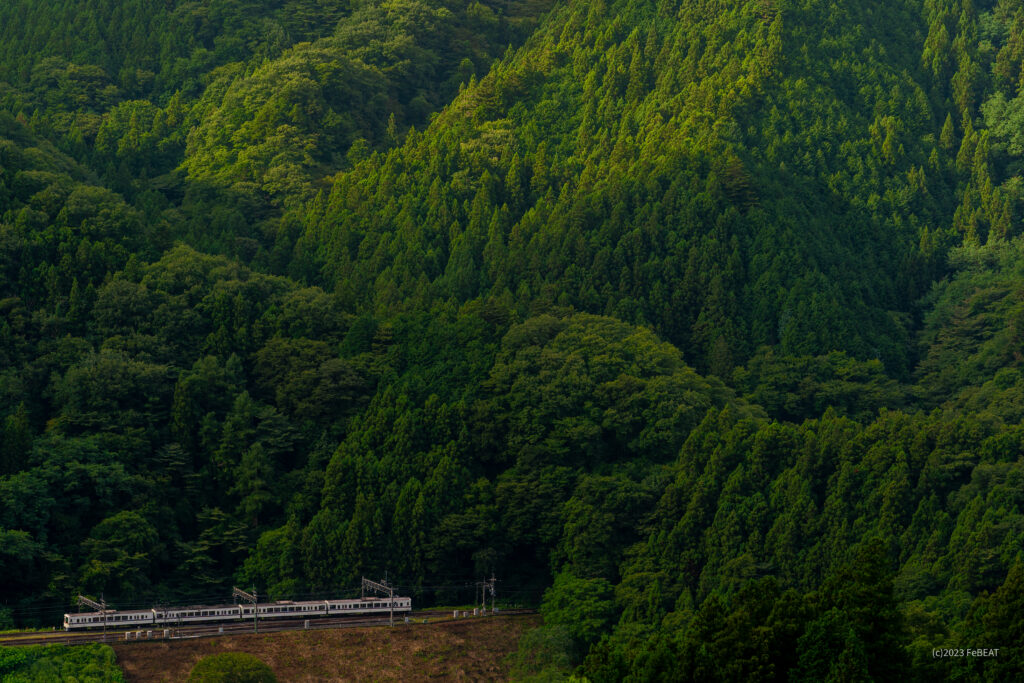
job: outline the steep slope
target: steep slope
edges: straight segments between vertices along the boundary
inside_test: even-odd
[[[1020,371],[1024,338],[1024,273],[1022,269],[1022,242],[1020,238],[1010,241],[998,241],[985,246],[967,245],[951,253],[952,277],[937,284],[929,299],[930,306],[921,340],[925,352],[917,370],[917,392],[926,405],[944,403],[964,410],[985,411],[999,415],[1010,424],[1018,423],[1022,417],[1020,397],[1021,385]]]
[[[908,370],[906,314],[934,271],[935,247],[957,238],[946,233],[953,207],[944,191],[946,152],[937,144],[942,121],[933,107],[918,59],[927,28],[916,2],[828,6],[824,3],[568,2],[558,8],[529,43],[463,92],[423,133],[411,134],[401,149],[371,158],[338,178],[327,201],[311,206],[291,271],[339,288],[355,307],[393,313],[427,301],[491,296],[515,304],[521,312],[555,303],[650,324],[701,367],[725,374],[762,344],[779,344],[787,353],[814,354],[840,348],[860,358],[881,358],[894,373]]]
[[[546,626],[524,639],[519,673],[562,675],[578,665],[589,679],[933,680],[947,676],[1019,679],[1020,657],[952,662],[932,659],[933,647],[1016,642],[1024,590],[1020,350],[1021,59],[1024,16],[1017,2],[918,1],[825,3],[817,0],[557,3],[525,46],[487,64],[547,9],[547,2],[212,2],[167,3],[142,17],[139,3],[6,4],[13,40],[2,48],[0,160],[0,574],[16,578],[1,588],[0,622],[52,624],[71,595],[102,592],[119,606],[183,599],[221,600],[232,584],[254,584],[275,598],[348,589],[362,576],[389,573],[422,604],[468,601],[473,580],[497,571],[509,601],[541,601]],[[161,31],[174,17],[196,31],[176,52]],[[66,18],[88,22],[81,38],[47,42]]]

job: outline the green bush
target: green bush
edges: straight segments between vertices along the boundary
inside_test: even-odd
[[[117,665],[115,652],[107,645],[91,644],[84,646],[69,647],[61,645],[53,645],[10,648],[0,648],[0,679],[5,683],[61,683],[65,681],[76,681],[80,683],[125,683],[123,673]]]
[[[194,667],[188,679],[190,683],[277,683],[277,678],[266,664],[254,656],[243,653],[222,653],[204,658]]]

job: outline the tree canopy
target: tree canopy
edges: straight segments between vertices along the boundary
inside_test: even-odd
[[[9,0],[0,11],[0,464],[0,625],[53,625],[76,593],[102,593],[118,607],[225,597],[231,585],[254,585],[274,599],[344,594],[363,576],[389,574],[419,604],[460,604],[475,581],[495,573],[509,603],[538,604],[545,625],[527,635],[511,663],[515,676],[603,680],[1007,680],[1017,675],[1024,531],[1024,374],[1024,138],[1024,10],[1014,0],[733,0],[443,0],[138,2]],[[1009,649],[997,658],[933,659],[932,650],[971,643]]]

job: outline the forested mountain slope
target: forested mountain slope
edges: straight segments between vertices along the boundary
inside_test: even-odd
[[[117,606],[224,597],[232,584],[254,585],[274,598],[341,593],[364,575],[389,574],[421,604],[465,601],[472,581],[497,571],[509,601],[540,601],[546,625],[525,637],[516,675],[559,679],[574,670],[592,680],[1009,680],[1024,674],[1018,643],[1024,609],[1021,236],[1024,13],[1017,2],[754,0],[464,2],[460,0],[109,3],[9,3],[0,8],[0,522],[0,623],[52,624],[76,592],[102,593]],[[1004,647],[998,658],[933,659],[934,647]]]
[[[483,296],[566,305],[649,324],[700,366],[724,376],[762,345],[776,345],[789,354],[816,354],[839,348],[861,358],[880,358],[899,376],[909,371],[907,315],[935,272],[936,250],[961,238],[947,220],[955,205],[948,191],[956,149],[939,144],[945,116],[941,88],[919,62],[928,23],[915,3],[804,4],[580,2],[559,7],[524,49],[500,62],[482,81],[467,88],[425,134],[411,136],[403,148],[372,158],[338,179],[326,203],[307,218],[294,269],[300,273],[320,272],[356,304],[390,312],[440,299]]]

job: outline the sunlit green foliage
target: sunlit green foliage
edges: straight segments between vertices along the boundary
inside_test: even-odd
[[[269,667],[255,656],[243,653],[222,653],[215,655],[211,655],[199,661],[191,671],[188,681],[192,683],[274,683],[278,680]]]
[[[72,647],[58,645],[14,647],[0,647],[0,677],[6,683],[60,683],[66,681],[77,681],[83,683],[121,683],[125,680],[123,672],[117,665],[114,651],[107,645],[94,644]]]
[[[510,660],[514,675],[552,681],[574,673],[589,680],[1009,680],[1018,678],[1024,513],[1021,421],[1024,416],[1024,239],[1021,235],[1024,12],[1014,0],[909,0],[833,3],[820,0],[388,1],[12,2],[0,5],[0,464],[0,621],[52,625],[75,593],[102,593],[115,604],[143,604],[251,584],[275,598],[344,590],[387,571],[421,603],[464,601],[457,587],[495,572],[510,595],[539,602],[545,622]],[[935,660],[933,648],[967,644],[1008,648],[998,659]]]

